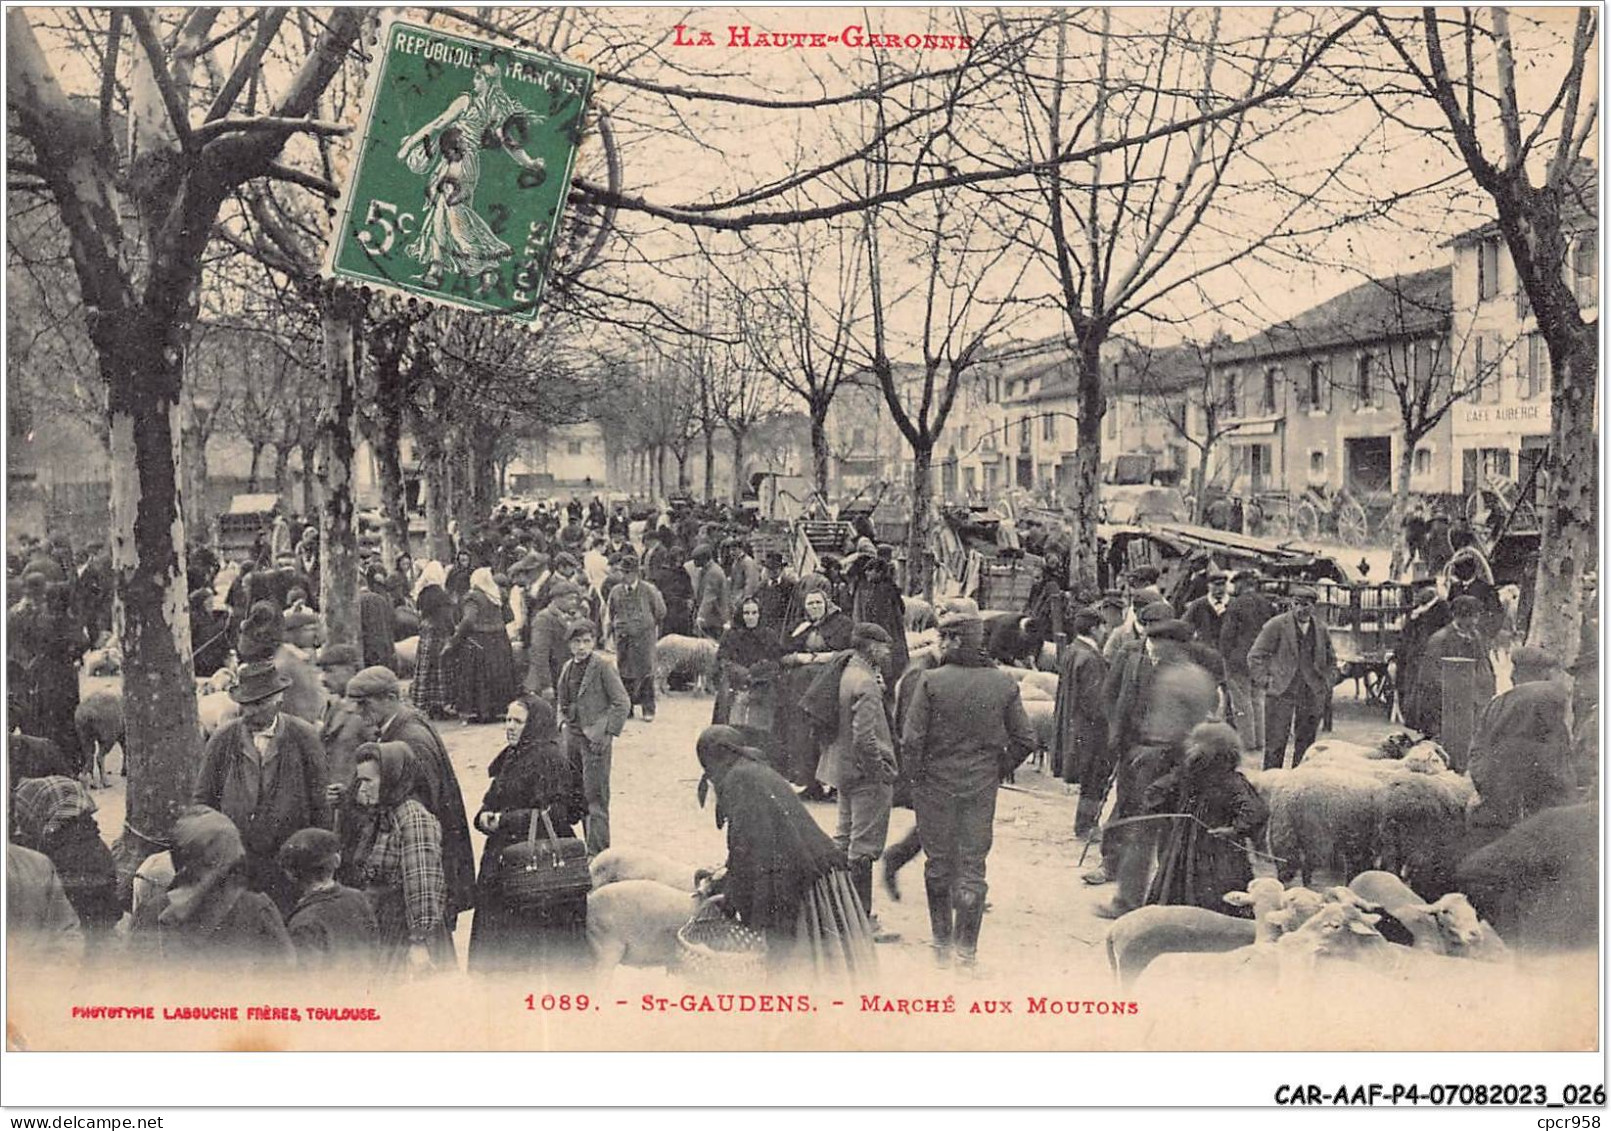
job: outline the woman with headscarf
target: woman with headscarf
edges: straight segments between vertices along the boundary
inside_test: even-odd
[[[723,909],[747,926],[766,935],[769,965],[774,973],[795,973],[810,968],[818,977],[837,978],[864,976],[876,967],[873,938],[865,912],[852,887],[846,858],[795,796],[787,781],[765,765],[761,752],[744,744],[742,735],[731,726],[709,726],[698,739],[697,750],[703,773],[697,794],[703,807],[710,787],[716,794],[715,820],[718,828],[726,828],[728,849],[725,870],[712,881],[712,891],[723,895]]]
[[[805,788],[804,798],[824,801],[827,795],[814,776],[821,754],[812,724],[801,708],[802,699],[820,671],[840,653],[850,647],[855,623],[829,599],[830,583],[820,574],[808,574],[797,584],[795,599],[800,603],[804,616],[783,638],[780,665],[783,669],[777,692],[777,734],[788,777]]]
[[[470,549],[460,549],[455,556],[455,564],[446,573],[443,586],[456,603],[462,600],[471,588],[472,576],[476,571]]]
[[[730,724],[745,731],[755,745],[769,745],[774,715],[774,688],[781,670],[778,663],[782,650],[777,634],[762,622],[761,604],[755,596],[741,600],[738,618],[723,636],[717,652],[718,682],[712,722]]]
[[[94,815],[97,806],[87,789],[74,778],[60,776],[24,779],[16,785],[12,802],[13,835],[18,843],[46,855],[54,866],[67,897],[79,919],[88,952],[93,955],[121,917],[113,858],[101,837]]]
[[[455,670],[454,701],[460,715],[470,722],[480,724],[494,722],[518,690],[512,649],[505,630],[502,594],[489,568],[482,567],[472,574],[470,589],[460,603],[458,625],[443,652],[444,658]]]
[[[247,889],[246,854],[237,827],[224,815],[210,809],[196,809],[181,816],[174,825],[171,853],[175,871],[171,886],[141,903],[134,921],[135,941],[145,940],[156,955],[187,971],[200,964],[229,967],[257,974],[295,968],[295,950],[278,909],[267,895]]]
[[[357,750],[356,817],[343,831],[342,881],[366,893],[378,920],[377,968],[390,977],[433,969],[451,969],[454,964],[453,942],[445,920],[447,885],[442,862],[442,825],[414,796],[414,766],[409,746],[403,742],[366,743]]]
[[[409,693],[411,701],[430,719],[439,720],[449,717],[452,687],[442,653],[454,633],[452,600],[440,585],[428,584],[417,595],[420,623],[415,670]]]
[[[580,787],[562,750],[554,708],[543,699],[531,698],[509,703],[506,715],[507,744],[487,768],[492,780],[473,823],[487,838],[482,857],[468,955],[470,972],[530,969],[558,956],[578,961],[586,956],[585,907],[544,912],[520,910],[506,905],[501,892],[501,856],[505,849],[526,840],[533,821],[538,822],[537,838],[546,839],[547,831],[541,820],[545,811],[558,837],[573,837],[575,823],[587,814]]]
[[[870,539],[862,538],[858,543],[856,558],[845,570],[852,594],[849,615],[854,623],[874,623],[884,629],[891,636],[891,657],[888,669],[882,673],[891,697],[898,679],[907,667],[909,656],[906,640],[905,601],[896,580],[893,560],[879,553]]]
[[[53,741],[76,765],[84,759],[73,718],[79,704],[78,662],[90,643],[81,624],[61,609],[51,590],[53,576],[60,577],[60,570],[48,561],[28,564],[22,576],[23,598],[7,612],[7,641],[8,701],[13,708],[8,727]]]

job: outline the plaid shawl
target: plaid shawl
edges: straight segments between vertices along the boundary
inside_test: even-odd
[[[62,776],[23,779],[18,785],[13,798],[13,817],[18,830],[35,846],[64,823],[82,815],[95,813],[97,806],[87,789],[75,779]]]

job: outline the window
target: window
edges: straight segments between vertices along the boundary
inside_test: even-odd
[[[582,454],[582,442],[578,440],[568,440],[566,446],[568,455],[574,456],[578,456]]]
[[[1499,289],[1498,285],[1500,250],[1500,242],[1496,237],[1481,242],[1478,247],[1478,280],[1479,300],[1487,300],[1498,294]]]
[[[1264,374],[1260,411],[1264,415],[1274,414],[1277,410],[1277,394],[1282,370],[1278,367],[1269,367]]]
[[[976,492],[977,488],[976,468],[969,466],[963,468],[963,490],[968,495],[972,495]]]
[[[1055,442],[1057,438],[1057,418],[1049,413],[1042,418],[1042,437],[1045,442]]]
[[[1030,418],[1026,417],[1020,421],[1019,428],[1019,446],[1023,449],[1028,449],[1031,444],[1032,435],[1031,422]]]
[[[1232,371],[1225,374],[1221,411],[1224,416],[1233,417],[1240,415],[1239,391],[1239,374]]]
[[[1355,360],[1354,387],[1354,400],[1356,409],[1373,407],[1375,402],[1375,384],[1373,371],[1373,358],[1368,354],[1359,354]]]
[[[1255,444],[1246,446],[1247,460],[1247,468],[1251,489],[1255,491],[1263,490],[1270,481],[1273,469],[1271,446],[1266,444]]]
[[[1312,480],[1321,480],[1325,478],[1326,472],[1326,451],[1311,449],[1309,455],[1309,475]]]
[[[1413,459],[1412,472],[1415,477],[1425,477],[1431,475],[1433,468],[1433,451],[1428,447],[1423,445],[1416,448]]]
[[[1591,308],[1597,306],[1597,248],[1595,238],[1581,236],[1573,247],[1572,260],[1574,288],[1580,307]]]
[[[858,427],[853,429],[852,434],[851,445],[852,451],[859,452],[864,449],[865,441],[865,429]]]
[[[1522,399],[1530,400],[1538,397],[1549,388],[1549,362],[1547,348],[1541,334],[1533,333],[1526,336],[1526,355],[1520,382],[1520,395]]]
[[[970,426],[963,424],[960,429],[960,446],[965,451],[969,449],[970,431]]]

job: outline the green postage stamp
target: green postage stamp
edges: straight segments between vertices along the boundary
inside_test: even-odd
[[[386,288],[477,311],[502,313],[529,323],[536,318],[568,191],[595,74],[589,68],[521,50],[479,41],[395,20],[385,29],[339,214],[326,255],[325,273],[358,284]]]

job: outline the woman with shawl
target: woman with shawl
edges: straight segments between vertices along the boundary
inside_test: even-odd
[[[715,824],[727,830],[728,854],[724,872],[711,882],[712,893],[723,895],[723,908],[746,926],[765,934],[769,965],[774,973],[799,973],[808,968],[819,978],[845,979],[868,975],[876,966],[872,933],[863,908],[852,888],[845,857],[794,795],[789,783],[765,765],[760,751],[745,745],[741,734],[730,726],[708,726],[698,740],[697,751],[703,772],[698,793],[702,807],[710,787],[716,793]]]
[[[63,611],[51,586],[59,584],[60,568],[45,560],[29,564],[22,575],[23,598],[8,612],[7,666],[9,683],[8,700],[13,709],[10,727],[53,741],[76,765],[84,761],[74,719],[80,701],[77,664],[90,642],[81,625]]]
[[[781,644],[776,633],[762,623],[761,605],[753,595],[741,601],[737,620],[723,636],[717,652],[718,682],[712,722],[731,724],[750,733],[753,738],[768,742],[773,723],[774,687],[780,671]]]
[[[465,597],[471,586],[471,578],[476,570],[470,550],[462,549],[457,552],[454,565],[446,572],[445,577],[441,583],[456,605]]]
[[[1238,913],[1223,902],[1225,892],[1243,890],[1254,878],[1243,842],[1260,837],[1269,814],[1264,802],[1238,769],[1241,753],[1240,739],[1234,729],[1222,723],[1202,723],[1194,728],[1187,739],[1184,763],[1149,785],[1144,796],[1145,813],[1175,815],[1160,842],[1158,862],[1145,903],[1194,906],[1222,913]]]
[[[449,717],[452,690],[443,653],[454,632],[452,599],[439,584],[426,584],[417,595],[420,622],[415,671],[409,693],[411,702],[430,719],[440,720]]]
[[[171,854],[175,871],[171,886],[140,903],[133,923],[137,939],[147,940],[158,956],[184,970],[200,964],[223,966],[256,974],[294,970],[296,963],[295,950],[277,907],[267,895],[247,890],[246,855],[238,829],[226,816],[213,810],[198,808],[186,812],[174,824]]]
[[[846,576],[851,586],[852,596],[849,616],[854,623],[874,623],[884,629],[891,637],[891,657],[888,669],[883,672],[885,684],[891,693],[910,660],[906,639],[905,600],[895,579],[894,562],[880,554],[870,539],[863,538],[858,542],[856,558],[846,567]]]
[[[804,618],[783,636],[780,664],[783,670],[777,689],[779,743],[789,778],[805,788],[804,798],[823,801],[827,796],[814,776],[821,752],[810,721],[801,708],[802,699],[816,677],[836,655],[850,647],[855,623],[829,599],[830,583],[822,574],[808,574],[797,584],[795,598],[803,608]]]
[[[546,812],[557,837],[573,837],[575,823],[587,812],[580,786],[560,746],[558,725],[553,707],[543,699],[524,699],[509,703],[506,716],[507,744],[487,769],[492,780],[473,823],[487,838],[483,853],[467,961],[471,973],[530,969],[558,956],[581,961],[586,957],[585,905],[573,915],[519,910],[505,905],[501,890],[501,855],[506,848],[526,840],[533,820],[538,823],[538,839],[547,838],[541,815]]]
[[[121,909],[116,892],[116,875],[113,857],[102,839],[94,815],[97,807],[88,790],[77,779],[61,776],[22,779],[14,790],[12,803],[13,835],[18,843],[46,855],[54,866],[68,900],[80,920],[88,953],[92,956],[121,918]]]
[[[441,824],[414,796],[414,765],[408,744],[401,742],[367,743],[357,749],[355,804],[360,814],[344,832],[342,881],[365,892],[375,912],[378,926],[377,967],[390,976],[454,967],[453,942],[445,921],[447,886],[443,865]]]
[[[455,705],[460,715],[472,723],[481,724],[494,722],[517,691],[512,648],[505,630],[503,597],[490,569],[482,566],[471,575],[469,590],[460,604],[458,625],[443,652],[444,659],[455,668]]]

